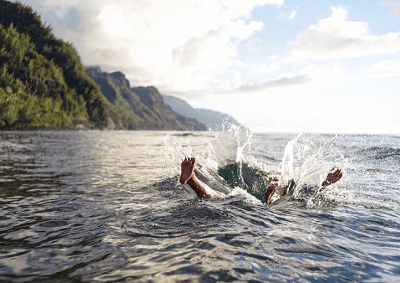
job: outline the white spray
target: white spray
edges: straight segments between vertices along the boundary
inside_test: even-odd
[[[278,184],[280,186],[284,186],[288,185],[289,182],[295,178],[294,159],[294,148],[298,141],[298,140],[302,134],[299,134],[296,138],[292,140],[286,145],[284,155],[282,161],[282,166],[281,175]]]

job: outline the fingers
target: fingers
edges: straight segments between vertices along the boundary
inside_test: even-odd
[[[342,172],[340,169],[338,169],[330,174],[337,176],[342,176],[343,173]]]
[[[334,172],[329,174],[328,175],[327,179],[330,183],[334,183],[336,182],[340,179],[342,178],[343,174],[341,170],[339,169]]]
[[[339,169],[337,170],[333,173],[333,174],[338,177],[340,177],[338,178],[342,177],[342,175],[343,175],[341,170]]]

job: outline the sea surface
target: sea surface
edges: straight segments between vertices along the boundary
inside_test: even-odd
[[[225,132],[81,131],[19,131],[0,132],[0,282],[400,282],[400,136],[291,134],[254,134],[234,127]],[[271,182],[295,181],[298,186],[292,197],[283,197],[271,205],[264,204],[239,186],[231,189],[223,199],[199,200],[191,189],[178,183],[180,163],[185,156],[196,158],[206,183],[215,188],[226,183],[216,174],[219,168],[235,163],[239,169],[246,166],[271,177]],[[316,194],[301,190],[303,184],[317,189],[333,167],[343,170],[343,179]]]

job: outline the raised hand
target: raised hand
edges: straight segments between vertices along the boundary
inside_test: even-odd
[[[325,187],[332,184],[336,182],[340,179],[341,179],[342,175],[343,175],[341,170],[339,169],[337,169],[337,170],[333,172],[328,174],[325,180],[322,184],[322,187]]]

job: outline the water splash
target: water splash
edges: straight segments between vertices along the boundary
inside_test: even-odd
[[[241,198],[244,202],[259,206],[262,205],[264,205],[261,201],[247,192],[241,188],[237,187],[235,187],[228,196],[229,197],[236,197]]]
[[[323,194],[322,184],[329,172],[334,168],[340,168],[340,170],[345,171],[350,167],[348,161],[341,152],[338,147],[334,145],[334,141],[337,137],[327,141],[326,138],[320,135],[310,135],[300,134],[286,144],[284,156],[282,160],[282,165],[281,174],[279,181],[279,186],[287,186],[292,180],[296,185],[292,192],[294,198],[305,200],[308,206],[315,206],[316,202],[321,206],[324,202],[321,197]]]
[[[242,166],[251,149],[251,143],[252,133],[248,128],[244,129],[238,126],[232,125],[229,130],[225,133],[223,140],[222,137],[217,137],[217,141],[223,141],[231,139],[233,145],[236,141],[236,145],[231,149],[231,153],[235,154],[235,161],[237,165],[237,174],[242,183],[245,183],[243,176]]]
[[[201,170],[217,173],[219,169],[232,164],[236,165],[238,184],[243,189],[248,189],[246,184],[243,188],[241,184],[245,184],[243,164],[255,172],[260,171],[271,177],[264,185],[277,181],[280,186],[285,187],[292,182],[296,184],[291,192],[294,198],[304,200],[311,203],[321,195],[320,190],[328,172],[335,166],[344,170],[349,167],[346,159],[334,143],[335,137],[327,140],[326,136],[301,133],[289,141],[281,141],[286,143],[281,163],[278,168],[266,164],[266,160],[259,156],[260,148],[253,149],[252,145],[253,133],[246,129],[236,126],[232,126],[224,132],[211,132],[201,139],[192,135],[166,135],[163,139],[165,146],[165,168],[172,174],[176,175],[180,173],[180,163],[186,157],[196,157]],[[268,147],[261,149],[268,153]],[[305,186],[314,190],[304,190]],[[278,179],[274,178],[278,175]]]
[[[167,134],[162,139],[164,146],[164,151],[165,169],[171,174],[180,172],[180,164],[185,157],[195,157],[199,164],[208,169],[216,171],[220,168],[233,163],[241,164],[244,162],[249,162],[251,154],[250,155],[252,133],[247,129],[232,124],[229,128],[226,128],[224,132],[210,132],[199,141],[199,137],[191,134]]]
[[[299,134],[297,137],[290,141],[288,143],[285,148],[284,155],[282,160],[281,171],[281,175],[279,179],[278,184],[280,186],[286,186],[288,185],[290,181],[295,179],[295,169],[294,158],[295,152],[294,154],[295,147],[298,143],[298,139],[300,138],[302,134]]]
[[[164,170],[168,171],[169,175],[174,175],[178,173],[179,173],[179,165],[185,157],[190,156],[189,152],[192,150],[184,149],[182,143],[178,141],[173,137],[171,135],[167,134],[161,139],[164,143],[164,166]]]

